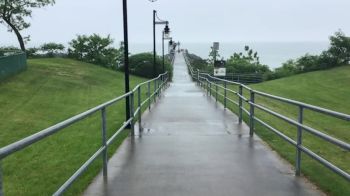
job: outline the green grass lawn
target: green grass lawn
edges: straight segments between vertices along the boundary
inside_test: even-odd
[[[124,88],[124,74],[93,65],[68,59],[54,58],[50,59],[43,59],[29,60],[27,70],[5,81],[0,84],[0,148],[68,118],[123,94]],[[3,160],[2,164],[5,195],[50,195],[60,187],[101,145],[101,115],[98,111],[96,114],[73,125],[52,136],[8,157]],[[109,137],[120,127],[125,117],[125,102],[121,101],[107,109],[107,128]],[[102,167],[99,158],[89,169],[69,190],[67,195],[75,195],[80,194]],[[110,156],[117,147],[128,134],[125,130],[109,150]],[[146,80],[142,78],[131,77],[131,87]],[[144,88],[141,96],[146,97]]]
[[[329,70],[312,72],[272,81],[251,85],[253,89],[288,98],[348,114],[350,114],[350,66],[344,66]],[[308,178],[319,186],[322,190],[331,195],[350,195],[350,183],[344,179],[310,158],[306,154],[302,154],[302,173]],[[303,145],[347,172],[350,173],[350,153],[334,145],[303,131]],[[348,143],[350,142],[350,122],[345,121],[307,110],[305,110],[304,117],[304,124],[308,125],[332,136]],[[256,122],[256,133],[283,157],[289,161],[294,165],[296,151],[294,147],[263,126]],[[293,119],[297,120],[297,107],[256,95],[256,103],[257,103]],[[297,128],[278,118],[256,109],[256,116],[279,130],[296,141],[297,132]],[[230,103],[228,107],[237,114],[238,109],[235,105]],[[236,101],[238,100],[235,95],[230,94],[229,97]],[[238,86],[229,86],[233,90],[238,91]],[[246,114],[244,117],[245,122],[249,122],[249,118]],[[244,90],[244,95],[248,98],[250,93]],[[244,104],[245,108],[249,109],[248,104]]]

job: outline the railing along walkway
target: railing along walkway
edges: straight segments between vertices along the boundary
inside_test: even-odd
[[[301,156],[302,152],[344,178],[348,181],[350,181],[350,174],[341,168],[322,157],[322,156],[303,145],[303,132],[305,131],[325,141],[333,144],[342,149],[346,152],[350,152],[350,144],[346,142],[324,133],[310,126],[303,124],[305,110],[323,114],[327,116],[345,121],[350,121],[350,115],[308,104],[255,90],[241,83],[226,80],[212,76],[206,73],[201,73],[200,70],[194,70],[191,65],[185,52],[184,57],[190,73],[191,77],[195,81],[206,91],[209,96],[213,96],[217,102],[219,97],[223,98],[224,107],[227,108],[227,102],[230,102],[238,107],[239,123],[242,123],[243,116],[243,112],[249,116],[249,123],[250,135],[253,135],[255,128],[255,123],[257,122],[273,132],[296,148],[295,169],[295,173],[298,177],[301,172]],[[255,115],[257,109],[286,122],[296,127],[297,136],[296,141],[266,122]],[[287,116],[272,110],[262,104],[256,102],[256,96],[263,97],[271,101],[285,103],[295,107],[298,109],[298,120],[295,120]],[[229,93],[233,95],[238,99],[238,102],[226,95]],[[242,105],[245,101],[249,106],[249,111]],[[228,85],[233,85],[237,90],[235,91],[228,87]],[[248,92],[249,96],[244,96],[243,91]]]
[[[131,135],[134,135],[134,125],[137,121],[141,122],[142,109],[145,105],[151,110],[151,103],[157,101],[155,100],[161,96],[162,91],[166,86],[169,81],[169,73],[164,73],[155,78],[142,83],[138,85],[131,91],[114,99],[102,104],[54,125],[16,142],[4,147],[0,148],[0,196],[4,195],[2,179],[1,161],[5,158],[38,142],[47,138],[48,137],[61,131],[65,128],[74,124],[98,112],[101,112],[101,116],[102,126],[101,130],[102,134],[101,140],[102,145],[79,169],[62,185],[58,189],[53,195],[62,195],[86,170],[98,157],[102,157],[103,163],[103,175],[107,177],[108,169],[107,164],[108,160],[107,151],[108,147],[114,142],[120,133],[130,125],[131,129]],[[106,109],[111,106],[126,99],[129,99],[130,105],[130,118],[125,121],[120,128],[119,127],[110,138],[107,138],[106,133],[106,128],[107,124],[106,119]],[[141,89],[146,85],[147,93],[147,98],[142,102],[142,93]],[[45,171],[36,171],[40,173]],[[153,92],[151,91],[153,87]]]
[[[279,195],[320,195],[321,193],[301,178],[296,177],[290,167],[261,142],[258,136],[250,137],[249,132],[249,127],[243,123],[239,124],[239,118],[231,112],[223,108],[221,104],[217,104],[208,96],[192,80],[182,54],[177,54],[175,59],[174,66],[173,82],[150,112],[142,116],[142,125],[143,129],[132,137],[127,138],[110,160],[108,164],[109,171],[107,180],[103,176],[103,172],[99,175],[85,192],[85,196],[108,195],[128,196],[132,195],[153,196],[177,196],[182,195],[201,196],[214,195],[219,196],[238,195],[243,196],[260,195],[264,196]]]

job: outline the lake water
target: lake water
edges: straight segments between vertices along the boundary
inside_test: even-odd
[[[252,43],[235,42],[231,43],[220,43],[219,53],[221,57],[228,58],[235,52],[244,52],[244,46],[247,45],[251,47],[255,51],[257,51],[260,58],[261,63],[267,65],[272,68],[280,67],[282,63],[290,59],[294,59],[299,57],[307,53],[312,54],[320,54],[324,50],[328,49],[329,43],[327,42],[258,42]],[[203,58],[208,58],[208,57],[212,43],[181,43],[181,48],[186,48],[191,53],[193,53]],[[130,52],[133,53],[143,52],[148,51],[146,52],[152,51],[153,45],[149,44],[130,44]],[[157,43],[157,53],[161,55],[161,45]]]

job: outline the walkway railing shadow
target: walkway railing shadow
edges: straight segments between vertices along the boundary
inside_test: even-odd
[[[313,159],[317,161],[335,173],[343,177],[350,182],[350,174],[340,168],[303,145],[303,132],[305,131],[323,140],[331,143],[348,152],[350,151],[350,144],[333,137],[307,125],[303,124],[305,110],[307,110],[319,113],[345,121],[350,121],[350,115],[312,105],[262,92],[253,89],[241,83],[235,82],[214,77],[206,73],[201,73],[200,70],[194,70],[191,65],[186,53],[184,53],[185,60],[188,66],[189,72],[194,81],[195,81],[204,89],[209,96],[213,96],[217,102],[220,96],[223,100],[224,108],[227,108],[227,102],[231,102],[238,107],[239,123],[242,123],[243,116],[243,112],[249,116],[249,121],[250,135],[253,136],[255,129],[255,122],[259,123],[276,134],[283,139],[295,147],[296,151],[295,166],[295,174],[299,177],[301,170],[301,153],[303,152]],[[279,101],[294,106],[298,108],[298,119],[297,121],[284,115],[270,109],[260,104],[256,103],[256,94],[272,101]],[[297,135],[296,141],[266,122],[256,116],[254,111],[258,109],[268,114],[278,118],[296,127]],[[238,98],[238,102],[226,96],[228,92],[233,94]],[[237,92],[227,87],[229,85],[233,85],[237,86]],[[242,105],[245,101],[249,106],[249,111]],[[249,92],[249,97],[243,96],[243,91]]]
[[[108,147],[113,143],[120,133],[130,125],[131,129],[131,135],[134,135],[134,125],[137,120],[141,126],[142,107],[147,105],[150,110],[151,103],[161,96],[162,90],[166,87],[169,80],[169,73],[164,73],[155,78],[142,83],[138,85],[131,91],[114,99],[86,111],[54,125],[16,142],[6,146],[0,149],[0,196],[4,195],[2,179],[1,162],[3,159],[21,150],[34,144],[35,143],[43,140],[49,136],[58,133],[63,129],[80,121],[98,112],[101,112],[102,130],[101,128],[102,136],[102,146],[79,168],[57,191],[52,195],[60,195],[64,193],[74,181],[78,179],[93,162],[100,156],[102,156],[103,164],[103,175],[107,177],[107,163],[108,159],[107,152]],[[130,99],[130,118],[126,120],[120,128],[108,139],[106,132],[106,108],[126,99]],[[141,99],[142,92],[141,91],[142,87],[147,85],[147,97],[143,102]],[[137,100],[134,102],[137,94]],[[150,86],[154,84],[154,87]],[[153,88],[153,92],[150,91]]]

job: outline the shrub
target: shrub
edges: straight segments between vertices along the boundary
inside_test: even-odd
[[[65,47],[61,44],[50,42],[51,43],[46,43],[41,46],[40,49],[44,54],[45,56],[50,57],[54,57],[54,56],[58,55],[64,51]]]
[[[156,75],[157,76],[162,73],[163,73],[162,58],[158,57],[156,59],[156,73],[154,76],[153,69],[153,54],[151,53],[139,53],[141,54],[137,54],[130,56],[129,61],[129,66],[130,72],[131,74],[139,76],[148,78],[152,78]],[[171,76],[172,74],[172,67],[168,59],[165,59],[165,71],[168,71]],[[120,71],[124,71],[124,66],[120,67]]]
[[[110,36],[102,37],[96,34],[90,36],[82,35],[78,35],[76,39],[74,39],[69,43],[70,47],[68,50],[68,56],[82,61],[99,65],[109,68],[115,69],[120,66],[122,53],[123,52],[121,49],[117,49],[112,47],[113,41]]]

